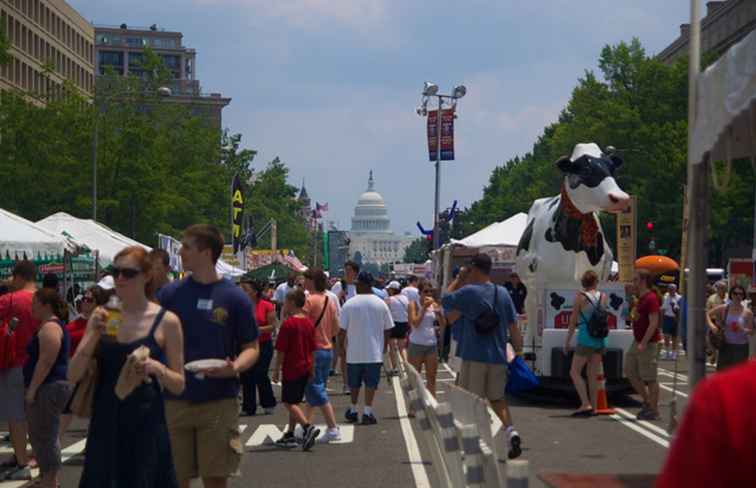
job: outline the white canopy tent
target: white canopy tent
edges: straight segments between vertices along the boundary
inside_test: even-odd
[[[501,222],[494,223],[463,239],[459,240],[451,240],[451,245],[458,245],[466,247],[475,248],[493,246],[517,246],[522,235],[527,225],[527,214],[520,212]]]
[[[58,235],[62,234],[73,237],[77,242],[83,243],[92,250],[98,251],[101,266],[106,266],[110,264],[117,253],[126,247],[133,246],[140,246],[149,251],[153,249],[152,248],[119,233],[100,223],[90,219],[81,219],[70,215],[64,212],[59,212],[39,221],[37,225]],[[217,272],[223,276],[231,278],[241,276],[244,271],[219,260],[216,266]]]
[[[38,256],[62,256],[65,251],[75,251],[77,246],[75,242],[56,232],[51,231],[19,216],[0,208],[0,259],[8,256],[12,259],[21,259],[25,256],[29,259],[33,259]]]

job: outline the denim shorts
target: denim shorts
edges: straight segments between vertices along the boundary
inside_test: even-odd
[[[365,388],[377,389],[380,379],[381,369],[384,363],[347,363],[347,368],[348,386],[353,389],[359,389],[364,382]]]
[[[333,356],[332,350],[327,350],[319,349],[314,352],[314,360],[313,375],[309,382],[305,391],[305,398],[308,405],[315,407],[319,407],[327,404],[329,401],[326,388]]]

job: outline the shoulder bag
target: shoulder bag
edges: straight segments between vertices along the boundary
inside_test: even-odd
[[[725,342],[725,338],[724,337],[727,317],[729,309],[729,305],[725,308],[723,316],[722,323],[717,323],[717,333],[708,328],[707,335],[710,344],[714,349],[719,350],[721,349]]]

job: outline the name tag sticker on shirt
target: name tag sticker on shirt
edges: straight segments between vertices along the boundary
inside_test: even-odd
[[[212,310],[213,303],[213,299],[198,299],[197,304],[197,309],[200,310]]]

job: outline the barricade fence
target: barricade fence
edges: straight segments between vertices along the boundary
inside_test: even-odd
[[[451,488],[491,488],[495,487],[524,488],[528,486],[529,470],[527,460],[507,460],[507,446],[502,429],[494,436],[492,419],[486,400],[461,388],[453,385],[447,393],[448,402],[438,402],[427,389],[420,373],[393,350],[395,364],[399,364],[399,378],[402,393],[414,416],[415,424],[430,454],[432,466],[441,486]]]

